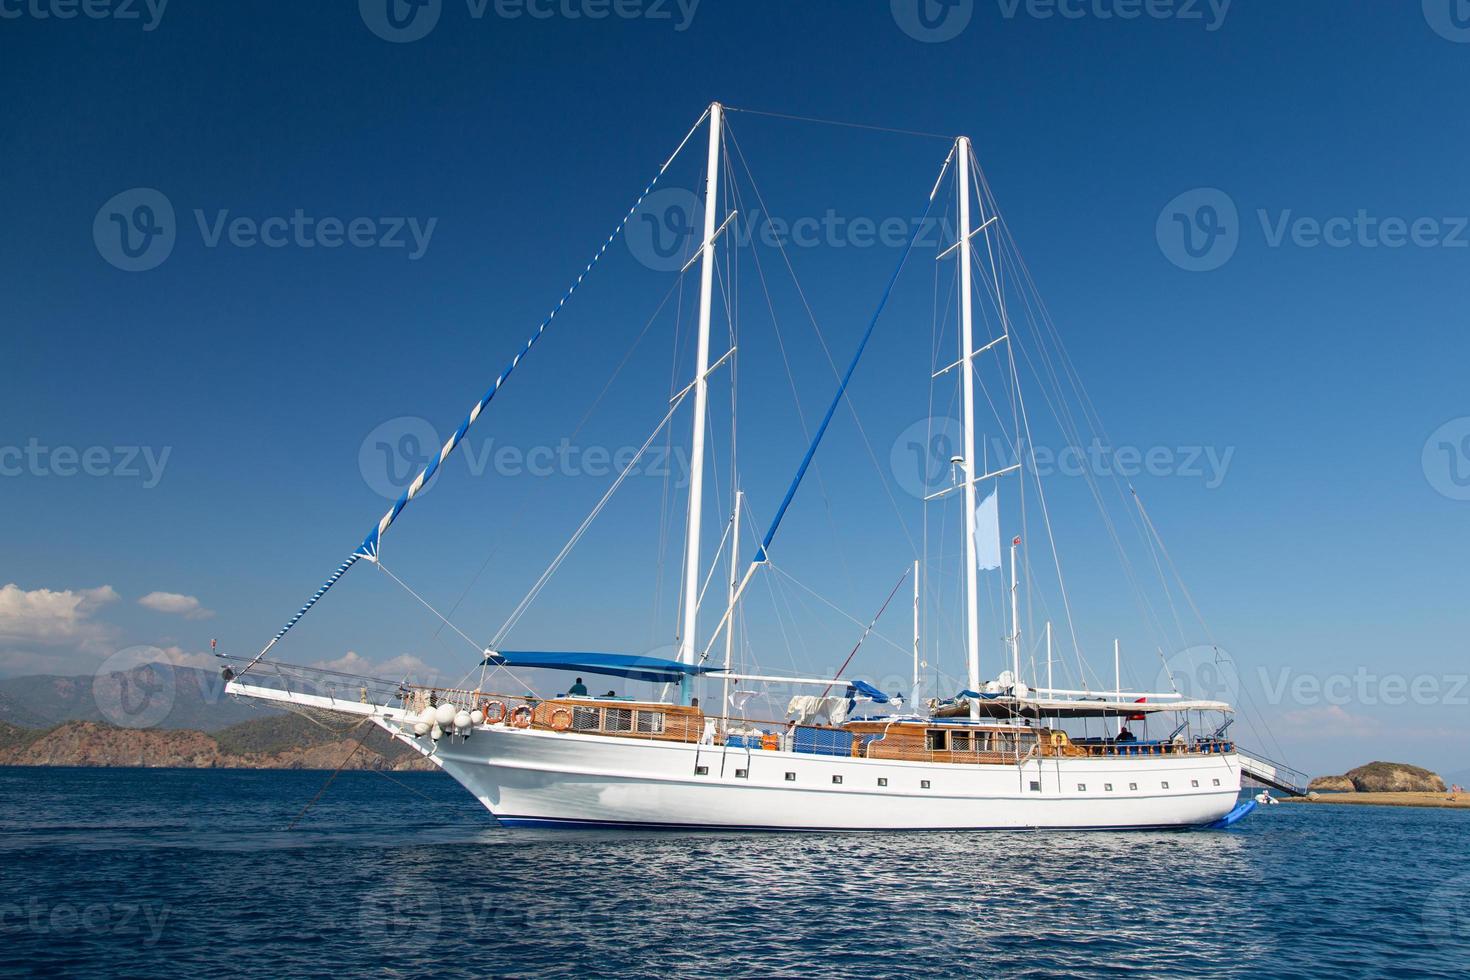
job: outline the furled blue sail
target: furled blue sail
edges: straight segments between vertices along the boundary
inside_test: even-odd
[[[927,228],[927,221],[933,202],[932,196],[922,219],[916,223],[914,232],[899,259],[861,339],[818,428],[776,513],[756,552],[753,565],[767,561],[767,551],[790,505],[845,394],[857,367],[892,294],[893,290],[922,229]]]
[[[638,655],[591,652],[508,651],[488,652],[481,665],[565,670],[597,675],[613,676],[656,683],[676,683],[687,676],[708,673],[717,669],[713,666],[688,665],[678,661]]]

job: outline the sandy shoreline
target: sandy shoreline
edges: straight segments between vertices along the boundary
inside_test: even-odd
[[[1319,793],[1315,799],[1303,797],[1285,798],[1283,802],[1295,803],[1373,805],[1415,807],[1455,808],[1470,809],[1470,794],[1461,793],[1452,801],[1447,792],[1341,792],[1337,793]]]

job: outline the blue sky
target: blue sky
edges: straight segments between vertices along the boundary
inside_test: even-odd
[[[1460,95],[1470,77],[1470,14],[1463,3],[1158,3],[1136,18],[1126,0],[1080,3],[916,2],[474,4],[443,0],[394,29],[378,5],[109,5],[70,19],[49,2],[3,2],[0,32],[3,126],[1,467],[0,671],[88,673],[113,651],[134,645],[253,653],[361,538],[384,508],[382,449],[445,435],[539,322],[708,103],[941,134],[967,134],[1114,446],[1168,450],[1165,471],[1135,480],[1217,643],[1231,653],[1264,721],[1296,764],[1323,772],[1386,755],[1453,769],[1469,747],[1465,569],[1470,400],[1465,393],[1470,250]],[[538,477],[517,454],[567,441],[580,453],[639,445],[690,370],[691,280],[654,316],[676,277],[619,240],[470,436],[471,462],[456,462],[386,537],[385,563],[434,603],[480,642],[491,635],[609,483],[595,455]],[[781,567],[856,618],[869,619],[913,555],[888,494],[913,530],[922,518],[893,451],[928,410],[933,252],[913,258],[852,390],[879,471],[845,411],[779,538]],[[834,358],[845,362],[900,251],[854,232],[853,219],[906,221],[923,211],[946,140],[731,113],[736,182],[750,210],[786,220],[839,218],[824,248],[792,248],[793,266]],[[513,634],[516,646],[654,650],[672,642],[682,494],[656,475],[633,478]],[[740,476],[757,519],[768,520],[805,444],[780,345],[810,426],[832,391],[832,373],[777,251],[740,248]],[[283,659],[424,665],[455,678],[474,655],[373,568],[357,567],[280,648]],[[1153,682],[1159,661],[1080,480],[1059,477],[1055,518],[1089,663],[1108,676],[1111,637],[1121,636],[1135,684]],[[767,668],[834,669],[858,629],[787,581],[748,606],[750,655]],[[710,554],[728,507],[728,381],[715,389]],[[110,214],[171,229],[172,249],[129,259]],[[865,676],[903,675],[903,655],[872,640],[856,661]],[[665,176],[667,187],[698,187],[702,133]],[[1186,614],[1164,655],[1209,642]],[[951,637],[937,624],[932,639],[951,676],[963,674]],[[905,646],[908,606],[896,601],[882,632]],[[767,312],[756,261],[768,279],[777,328]]]

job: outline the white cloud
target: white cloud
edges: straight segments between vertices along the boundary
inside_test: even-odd
[[[50,646],[71,645],[83,650],[100,652],[114,633],[111,627],[93,620],[92,615],[99,608],[118,599],[118,594],[108,584],[92,589],[54,591],[48,589],[24,590],[13,583],[0,587],[0,646],[35,644]]]
[[[172,645],[162,649],[163,654],[162,661],[180,667],[194,667],[213,671],[219,667],[220,662],[213,654],[206,652],[189,652],[178,646]]]
[[[1383,725],[1375,719],[1350,713],[1338,705],[1321,705],[1283,713],[1278,724],[1281,733],[1309,739],[1316,738],[1371,737],[1383,733]]]
[[[159,591],[153,591],[139,599],[137,604],[154,611],[174,615],[181,615],[189,619],[204,619],[214,615],[213,611],[204,607],[198,598],[190,595]]]
[[[315,662],[311,666],[322,669],[358,675],[394,680],[409,678],[425,683],[438,672],[415,655],[405,654],[377,663],[351,650],[340,658]]]

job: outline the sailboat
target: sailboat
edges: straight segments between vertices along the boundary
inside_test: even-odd
[[[711,573],[701,553],[709,379],[734,352],[715,358],[710,346],[716,252],[736,213],[721,214],[721,156],[726,107],[709,106],[639,198],[640,204],[701,128],[708,137],[700,238],[684,270],[699,266],[698,331],[693,378],[672,400],[656,436],[686,401],[691,407],[690,467],[677,653],[669,658],[597,652],[510,650],[491,643],[481,651],[479,684],[445,689],[286,664],[270,655],[278,642],[358,562],[378,563],[380,540],[456,447],[549,326],[556,312],[540,325],[438,453],[353,552],[255,657],[226,659],[227,693],[288,708],[364,719],[421,754],[467,789],[503,826],[812,831],[1197,828],[1228,825],[1251,808],[1239,803],[1242,773],[1262,770],[1228,735],[1233,706],[1169,691],[1125,691],[1119,674],[1112,689],[1052,686],[1051,625],[1047,624],[1046,676],[1022,680],[1015,539],[1011,545],[1009,663],[993,680],[982,678],[979,584],[987,554],[999,550],[992,497],[980,497],[987,485],[1021,464],[987,472],[977,448],[975,360],[1010,340],[1008,332],[977,345],[972,302],[976,247],[998,231],[996,214],[975,214],[976,169],[971,140],[954,138],[929,197],[931,205],[952,174],[959,224],[948,250],[958,267],[958,360],[934,376],[958,369],[962,418],[953,485],[932,496],[962,498],[964,685],[953,697],[919,701],[918,566],[914,568],[915,635],[913,683],[907,702],[856,678],[786,676],[740,670],[731,657],[735,614],[752,581],[770,561],[770,549],[862,357],[904,264],[901,258],[772,521],[742,572],[733,543],[724,609],[715,628],[700,634],[698,613]],[[740,706],[741,692],[776,684],[820,693],[792,696],[785,719],[753,723]],[[656,693],[645,697],[590,696],[581,675],[647,683]],[[517,672],[542,670],[580,675],[567,692],[535,697]],[[1136,738],[1126,725],[1161,717],[1174,727],[1162,738]],[[701,705],[699,693],[720,691],[715,711]],[[739,542],[740,493],[736,490],[732,542]],[[578,284],[608,247],[604,242]],[[608,241],[628,224],[636,203]]]

